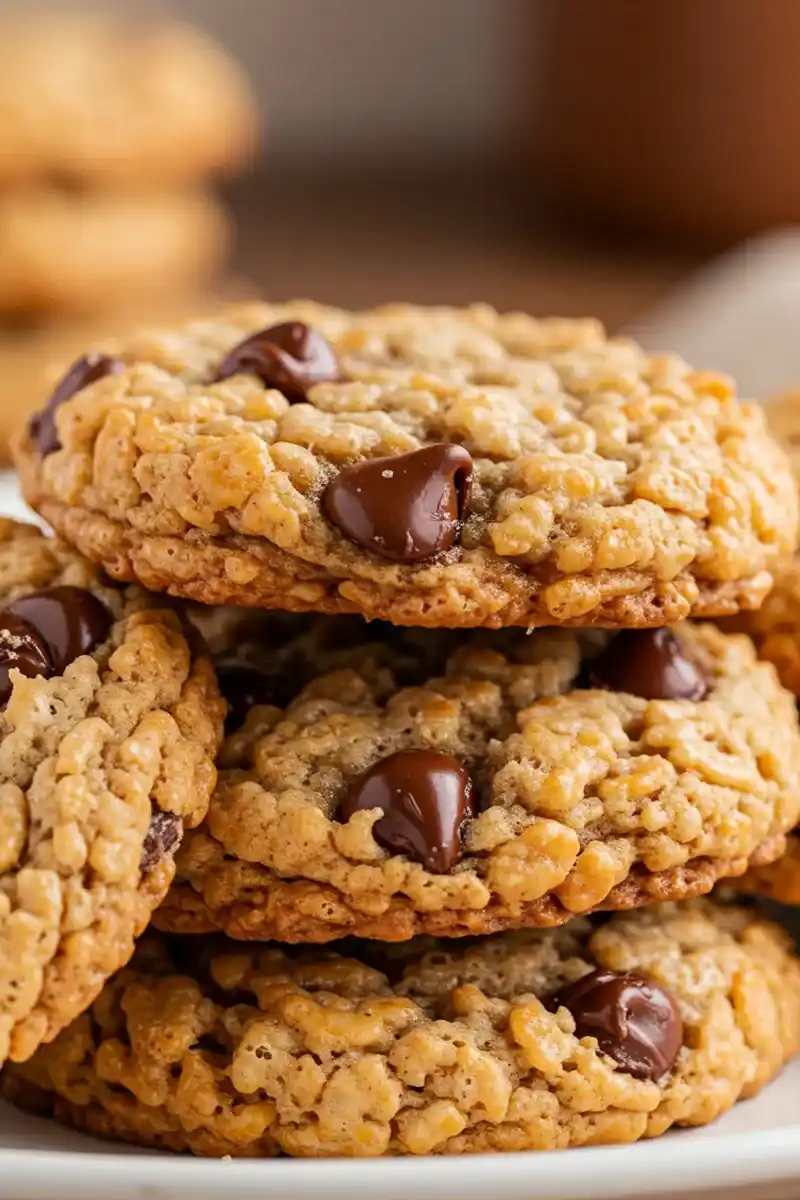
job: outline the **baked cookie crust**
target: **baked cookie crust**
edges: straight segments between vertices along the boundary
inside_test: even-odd
[[[112,973],[129,960],[135,939],[166,892],[174,871],[173,854],[183,830],[203,819],[216,776],[212,758],[219,744],[224,710],[212,666],[176,609],[134,587],[124,591],[112,585],[71,549],[35,529],[0,518],[0,642],[4,706],[0,712],[0,1061],[25,1059],[86,1008]],[[88,648],[67,654],[67,666],[41,664],[64,637]],[[50,604],[42,624],[34,607]],[[90,639],[83,634],[93,621],[98,634]]]
[[[213,320],[134,337],[118,349],[125,370],[85,388],[61,405],[57,417],[60,445],[44,454],[31,435],[20,442],[19,463],[26,498],[65,538],[116,577],[211,604],[241,604],[298,611],[352,612],[416,626],[660,626],[694,615],[722,615],[758,606],[770,586],[772,564],[794,546],[798,502],[786,458],[767,434],[761,407],[737,401],[730,381],[606,335],[595,321],[540,320],[478,306],[462,311],[397,305],[358,314],[299,303],[251,306]]]
[[[463,944],[427,943],[396,958],[352,948],[350,957],[221,943],[204,946],[148,941],[87,1012],[30,1062],[3,1072],[0,1088],[11,1101],[101,1137],[211,1156],[364,1156],[547,1150],[656,1137],[673,1126],[703,1126],[764,1085],[800,1046],[800,967],[785,932],[743,910],[702,901],[616,916],[599,927],[582,918],[557,931],[517,933]],[[595,1002],[596,1025],[579,998],[588,991]]]
[[[323,637],[301,636],[299,654],[277,633],[252,635],[275,675],[271,646],[278,645],[277,679],[230,674],[230,663],[219,667],[222,684],[244,725],[230,734],[221,753],[219,782],[204,823],[187,835],[178,854],[177,882],[153,920],[163,930],[187,933],[220,929],[239,939],[323,942],[350,934],[397,942],[421,933],[450,937],[536,925],[553,926],[595,909],[619,909],[706,893],[716,881],[779,857],[800,813],[800,738],[793,700],[745,637],[724,635],[712,625],[683,625],[673,631],[575,632],[566,630],[442,636],[395,630],[383,642],[371,626],[348,646],[341,626],[330,625]],[[675,656],[655,666],[647,654],[663,642]],[[678,691],[679,678],[685,698],[664,698],[665,683]],[[263,702],[278,693],[283,708]]]

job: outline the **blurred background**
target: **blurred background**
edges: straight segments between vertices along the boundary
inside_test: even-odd
[[[246,65],[256,90],[265,128],[258,183],[237,198],[243,225],[239,267],[276,295],[303,292],[355,306],[395,295],[427,302],[485,299],[501,307],[598,315],[614,327],[625,325],[716,251],[758,231],[800,219],[800,5],[794,0],[413,0],[183,0],[174,9],[216,33]]]
[[[649,249],[615,238],[599,238],[567,223],[559,189],[538,177],[537,163],[547,151],[536,127],[553,101],[545,74],[559,92],[561,67],[546,60],[566,31],[557,30],[559,9],[571,10],[579,25],[595,6],[615,8],[626,22],[642,7],[637,1],[555,0],[231,0],[179,0],[173,10],[213,31],[246,66],[256,91],[264,129],[256,180],[233,193],[240,226],[238,269],[274,295],[305,294],[355,307],[397,297],[426,302],[465,303],[480,297],[501,307],[598,314],[615,327],[630,320],[700,258],[696,248]],[[598,135],[602,124],[591,102],[584,114],[587,134]]]
[[[151,319],[257,291],[277,299],[300,295],[353,307],[394,299],[459,304],[479,299],[505,309],[598,316],[614,329],[669,331],[674,348],[694,351],[710,278],[716,289],[709,365],[740,368],[742,329],[793,322],[800,249],[789,229],[800,220],[800,2],[794,0],[332,0],[106,0],[77,8],[117,20],[120,55],[138,27],[178,18],[216,41],[245,74],[227,76],[237,101],[226,114],[219,78],[186,68],[179,87],[192,96],[197,120],[228,127],[226,152],[164,183],[146,163],[108,181],[100,165],[74,172],[58,163],[0,193],[0,308],[10,240],[3,237],[4,213],[21,187],[28,210],[31,189],[67,194],[86,244],[84,254],[59,256],[57,238],[47,257],[61,267],[34,302],[8,303],[4,348],[25,373],[67,342],[146,312]],[[40,22],[15,59],[42,43],[42,27],[77,9],[68,0],[0,2],[0,127],[39,128],[3,96],[4,40],[20,15]],[[751,387],[782,386],[800,377],[792,332],[790,360],[767,381],[747,378]],[[72,121],[67,85],[48,96],[49,121]],[[45,56],[27,69],[27,106],[35,111]],[[81,259],[108,260],[106,281],[81,278]],[[31,259],[17,257],[14,296],[22,297]],[[101,197],[117,214],[103,236],[95,212]],[[0,169],[26,148],[22,135],[15,151],[0,137]],[[130,123],[117,121],[115,153],[124,154]],[[192,138],[175,131],[174,159],[179,165]],[[189,189],[205,206],[206,227],[188,208]],[[736,250],[745,240],[777,230],[782,237]],[[110,90],[125,86],[125,65],[106,82]],[[736,298],[745,279],[751,305],[744,311]],[[131,240],[135,248],[119,267],[119,246]],[[136,70],[147,75],[149,59],[140,53]],[[69,87],[80,92],[82,76],[76,68]],[[722,266],[697,276],[727,250]],[[173,207],[170,224],[163,210],[167,190]],[[61,287],[69,264],[76,285]],[[151,68],[169,73],[168,55]],[[245,130],[234,152],[235,124]]]

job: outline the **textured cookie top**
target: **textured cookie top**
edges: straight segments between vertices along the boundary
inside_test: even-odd
[[[188,835],[178,856],[178,886],[156,917],[159,927],[181,931],[221,927],[235,936],[321,942],[349,933],[399,941],[419,931],[450,935],[560,922],[598,907],[625,907],[709,890],[717,876],[740,874],[753,856],[776,858],[800,813],[800,740],[793,698],[779,687],[772,666],[757,662],[749,639],[722,635],[715,627],[683,625],[672,630],[578,633],[566,630],[465,635],[367,631],[368,641],[347,646],[344,620],[339,632],[301,637],[299,654],[277,630],[254,638],[264,659],[272,659],[271,644],[282,646],[276,678],[222,659],[219,680],[245,726],[229,737],[220,756],[220,780],[204,824]],[[312,680],[284,710],[264,702],[300,687],[306,677],[330,664],[339,668]]]
[[[370,948],[345,958],[226,943],[199,952],[196,940],[168,947],[149,941],[91,1009],[29,1063],[3,1074],[6,1096],[103,1135],[209,1155],[380,1155],[552,1149],[657,1136],[674,1124],[703,1125],[761,1086],[800,1045],[800,968],[784,932],[744,911],[697,902],[615,917],[599,928],[582,919],[557,932],[506,935],[464,944],[428,943],[394,959]]]
[[[215,776],[212,758],[220,736],[223,708],[210,662],[197,654],[179,614],[133,588],[125,592],[103,581],[98,572],[67,547],[43,536],[38,530],[0,518],[0,1010],[0,1058],[25,1058],[87,1005],[111,973],[128,960],[136,936],[165,891],[173,872],[172,856],[185,825],[194,825],[204,816]]]
[[[51,7],[45,14],[9,15],[0,24],[0,180],[7,183],[60,180],[97,187],[122,185],[136,189],[192,180],[209,173],[234,169],[246,163],[254,143],[254,103],[242,71],[222,49],[192,28],[162,21],[117,20],[111,17],[56,13]]]
[[[114,574],[205,602],[240,603],[295,610],[350,611],[412,625],[662,625],[691,614],[718,614],[758,604],[767,590],[771,563],[795,538],[797,501],[786,459],[765,432],[761,408],[736,401],[730,381],[666,356],[653,357],[629,340],[608,340],[597,323],[498,314],[487,307],[458,310],[392,306],[359,315],[300,302],[281,306],[254,305],[214,320],[136,337],[118,351],[119,372],[70,393],[56,415],[58,439],[44,444],[30,437],[20,449],[27,498],[71,541]]]
[[[84,316],[74,319],[62,319],[57,322],[8,324],[0,329],[0,371],[6,395],[13,398],[13,402],[0,406],[0,462],[9,461],[11,440],[18,435],[31,413],[41,408],[41,393],[50,388],[93,339],[117,338],[142,324],[142,304],[127,302],[120,307],[108,308],[102,315]],[[161,296],[161,321],[182,320],[209,309],[218,298],[214,292],[189,290]],[[227,285],[245,295],[244,284],[231,279]],[[146,312],[152,313],[154,301],[147,299]]]

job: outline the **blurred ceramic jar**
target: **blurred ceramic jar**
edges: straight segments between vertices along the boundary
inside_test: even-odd
[[[532,132],[537,185],[561,206],[596,222],[721,245],[777,225],[800,222],[800,0],[529,0],[536,54],[530,72],[534,94]]]

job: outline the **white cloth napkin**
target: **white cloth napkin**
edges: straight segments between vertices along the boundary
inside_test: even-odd
[[[800,386],[800,229],[791,229],[760,237],[722,256],[673,292],[666,301],[626,331],[652,351],[674,351],[697,367],[729,372],[737,381],[741,396],[765,398],[789,387]]]

